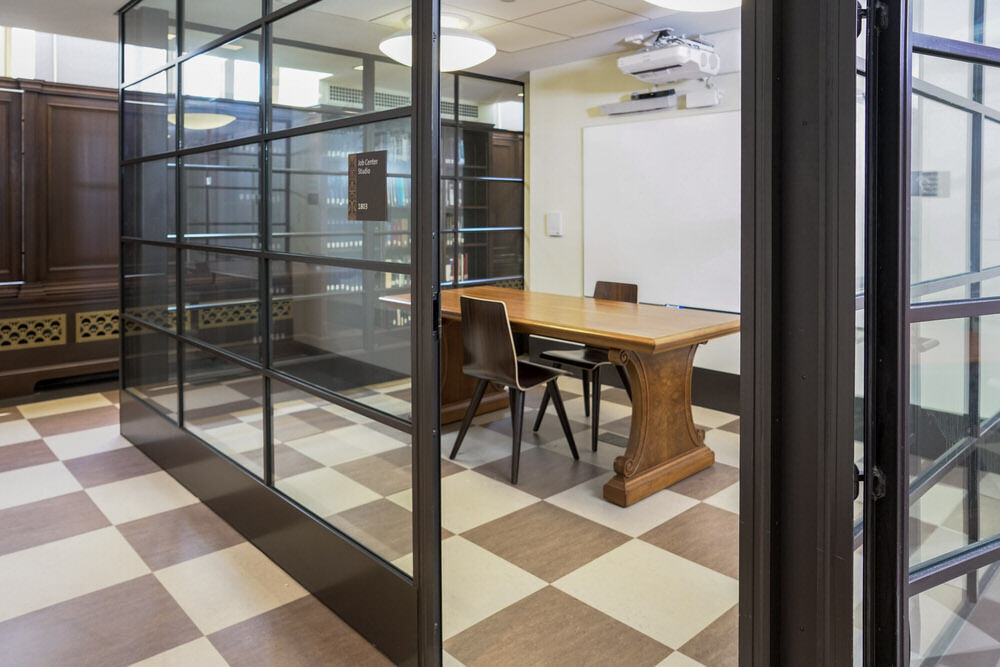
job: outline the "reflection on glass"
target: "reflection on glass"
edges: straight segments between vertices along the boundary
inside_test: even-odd
[[[271,250],[334,257],[406,263],[410,262],[410,119],[400,119],[313,134],[272,142],[272,189],[271,193],[272,225]],[[348,160],[351,153],[386,150],[388,157],[387,207],[388,219],[383,221],[350,220],[348,213]]]
[[[478,281],[503,278],[517,278],[523,273],[523,232],[519,231],[462,232],[458,234],[459,251],[449,267],[445,267],[445,280],[450,282],[450,276],[454,276],[459,282]]]
[[[513,84],[465,76],[459,76],[459,114],[461,120],[486,124],[495,129],[524,132],[524,85]]]
[[[975,578],[984,589],[977,603],[970,603],[966,595],[964,576],[943,584],[910,598],[909,603],[909,634],[912,665],[995,665],[998,657],[997,647],[1000,637],[997,628],[997,602],[1000,598],[1000,578],[996,577],[995,567],[988,567],[975,572]]]
[[[285,24],[282,20],[275,23],[275,39],[272,70],[272,128],[277,129],[306,125],[358,114],[364,110],[364,97],[362,93],[364,62],[361,58],[314,50],[280,44]]]
[[[259,109],[260,103],[259,42],[261,31],[256,31],[189,60],[181,64],[184,105],[184,125],[183,142],[185,147],[200,146],[250,136],[258,133],[260,129]]]
[[[261,357],[260,339],[262,332],[260,317],[259,262],[258,258],[187,249],[184,253],[184,294],[187,332],[190,336],[248,358],[259,361]]]
[[[410,371],[410,313],[382,299],[390,294],[409,294],[410,276],[295,262],[272,262],[272,293],[276,314],[272,328],[274,367],[295,377],[358,401],[383,412],[407,418],[411,411],[410,403],[394,393],[402,386],[408,386]],[[382,388],[392,386],[393,390],[387,393]]]
[[[188,156],[183,159],[183,177],[185,202],[182,226],[185,242],[245,248],[260,248],[259,212],[260,194],[260,168],[258,144],[250,144]]]
[[[177,0],[144,0],[124,13],[124,74],[125,82],[130,82],[166,64],[168,60],[176,56],[177,8]]]
[[[126,322],[123,344],[123,385],[128,392],[141,399],[171,420],[177,423],[177,377],[176,342],[171,338],[146,327]]]
[[[172,331],[176,330],[175,249],[141,244],[127,243],[123,249],[123,311],[133,317]]]
[[[175,68],[171,68],[124,89],[122,96],[123,130],[123,155],[126,159],[158,154],[173,150],[176,146],[175,124],[176,108],[176,83]]]
[[[176,231],[175,206],[176,176],[173,158],[130,164],[123,167],[122,191],[123,235],[162,241],[174,238]]]
[[[407,572],[411,572],[412,520],[410,496],[412,484],[410,436],[404,432],[371,420],[281,382],[271,381],[273,407],[275,484],[277,488],[326,521],[376,554]],[[397,395],[409,401],[409,383],[404,380],[396,387],[389,385],[380,388],[387,396]]]
[[[186,429],[229,458],[258,477],[263,477],[263,381],[255,372],[190,345],[184,345],[184,380],[183,389],[184,409],[183,420]]]
[[[184,4],[184,53],[191,53],[206,44],[260,17],[262,3],[258,0],[215,0],[211,2],[183,0]]]

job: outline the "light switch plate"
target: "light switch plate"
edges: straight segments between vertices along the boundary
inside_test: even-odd
[[[563,216],[561,212],[548,212],[545,217],[545,221],[546,235],[553,237],[559,237],[563,236]]]

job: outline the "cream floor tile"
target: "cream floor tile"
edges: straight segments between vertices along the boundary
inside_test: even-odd
[[[740,438],[738,434],[728,432],[722,430],[714,429],[707,432],[705,441],[707,446],[711,448],[715,453],[716,461],[730,466],[738,468],[740,464],[740,451],[739,446]]]
[[[279,480],[276,485],[279,490],[287,494],[301,504],[320,516],[329,516],[366,503],[378,500],[382,497],[367,487],[336,471],[329,468],[321,468]]]
[[[263,430],[243,422],[216,427],[195,425],[189,425],[189,430],[215,446],[225,450],[241,453],[263,449]]]
[[[207,635],[271,610],[308,594],[305,590],[261,552],[247,542],[188,561],[159,571],[154,574],[202,632]]]
[[[4,509],[62,495],[80,490],[82,486],[61,462],[54,462],[0,473],[0,509]]]
[[[25,442],[38,439],[41,437],[27,420],[15,420],[1,423],[0,424],[0,446]]]
[[[86,491],[93,501],[112,523],[119,524],[197,503],[198,499],[167,473],[163,471],[89,488]]]
[[[0,564],[0,621],[24,614],[126,581],[149,573],[149,568],[119,532],[113,526],[1,556]]]
[[[676,651],[659,663],[658,667],[705,667],[703,664],[679,652]]]
[[[503,559],[459,536],[455,536],[442,543],[442,574],[443,638],[447,639],[521,599],[545,587],[547,583]]]
[[[45,442],[54,453],[61,459],[66,460],[132,446],[130,442],[120,435],[120,427],[116,425],[109,426],[46,437]]]
[[[413,572],[413,554],[411,553],[390,562],[393,565],[402,571],[412,576]]]
[[[922,658],[931,657],[932,650],[941,634],[954,623],[960,623],[960,618],[953,611],[962,605],[958,601],[953,605],[945,605],[926,593],[910,599],[911,637],[911,649]],[[974,626],[965,622],[962,632],[962,650],[970,652],[997,649],[997,640]],[[913,664],[918,664],[919,660],[914,660]]]
[[[322,408],[326,411],[353,422],[360,425],[371,424],[374,420],[361,414],[336,405],[328,405]]]
[[[692,408],[692,414],[695,423],[701,426],[714,429],[731,423],[739,416],[695,405]]]
[[[363,403],[369,407],[394,415],[403,415],[409,413],[412,409],[412,404],[392,396],[383,394],[363,399]]]
[[[327,466],[332,466],[399,448],[401,441],[360,424],[356,424],[285,443],[303,454]]]
[[[696,500],[669,490],[663,490],[627,508],[622,508],[603,499],[603,487],[610,477],[601,476],[569,489],[547,499],[547,502],[633,537],[637,536],[665,522],[698,504]]]
[[[456,658],[444,650],[442,653],[442,665],[445,667],[465,667],[463,663]]]
[[[199,409],[233,403],[238,403],[248,400],[247,396],[235,390],[224,385],[212,384],[212,385],[194,389],[185,389],[185,408],[189,410]]]
[[[469,430],[462,444],[461,450],[452,462],[467,468],[473,468],[511,455],[512,447],[511,437],[483,426],[473,425]],[[449,457],[459,430],[455,429],[441,435],[442,456]],[[496,420],[499,413],[491,413],[485,423],[489,423]]]
[[[607,482],[613,473],[613,463],[616,458],[625,454],[625,449],[603,442],[599,442],[598,452],[593,452],[590,447],[591,439],[591,433],[589,429],[574,435],[581,461],[589,463],[607,471],[608,475],[602,479]],[[564,438],[559,438],[542,445],[548,450],[572,460],[572,455]]]
[[[442,491],[442,526],[453,533],[460,533],[538,502],[537,498],[516,488],[505,482],[500,482],[475,472],[467,470],[444,478],[441,483]]]
[[[739,483],[736,483],[703,501],[708,504],[739,515]]]
[[[134,664],[134,667],[227,667],[227,662],[206,637],[198,639]]]
[[[967,545],[967,540],[964,535],[951,529],[942,527],[935,530],[929,535],[921,540],[920,544],[911,556],[911,565],[923,562],[961,548]]]
[[[938,483],[931,488],[915,503],[911,506],[910,515],[932,525],[943,525],[948,518],[963,502],[966,492],[962,489],[948,484]]]
[[[739,585],[736,580],[639,540],[632,540],[555,582],[554,586],[607,614],[672,648],[679,648],[738,602]]]
[[[32,419],[87,409],[113,405],[106,397],[98,393],[26,404],[17,407],[25,418]]]
[[[606,424],[632,416],[632,407],[608,401],[602,401],[600,409],[600,424]],[[591,417],[586,416],[583,396],[565,401],[567,415],[569,419],[589,424],[591,423]],[[546,420],[556,417],[554,409],[550,405],[546,412]]]

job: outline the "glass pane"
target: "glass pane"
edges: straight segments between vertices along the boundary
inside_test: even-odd
[[[865,249],[865,125],[866,105],[865,94],[866,80],[859,75],[856,79],[856,193],[855,223],[856,229],[855,290],[858,295],[864,295]],[[853,458],[859,469],[864,470],[864,411],[863,407],[864,393],[864,308],[857,308],[855,316],[854,440]],[[853,558],[853,649],[855,665],[863,665],[863,546],[857,538]],[[853,512],[854,534],[859,536],[863,523],[863,495],[854,501]],[[858,43],[865,42],[862,36]]]
[[[285,373],[392,415],[408,418],[411,411],[409,400],[401,398],[398,392],[409,386],[410,366],[410,316],[407,311],[382,300],[387,294],[409,294],[410,276],[294,262],[272,262],[272,292],[274,300],[287,299],[291,305],[276,316],[272,329],[274,366]]]
[[[259,477],[263,477],[263,381],[255,372],[190,345],[184,345],[184,380],[183,391],[185,428],[227,457]]]
[[[273,23],[272,110],[273,129],[280,129],[373,112],[405,107],[411,105],[411,70],[395,62],[387,63],[378,48],[380,41],[392,31],[386,28],[386,19],[410,13],[397,5],[390,7],[375,3],[352,3],[341,0],[323,0]],[[276,9],[288,2],[275,2]]]
[[[457,184],[458,204],[457,214],[460,227],[465,228],[510,227],[523,228],[524,212],[524,187],[522,182],[506,181],[462,181]],[[447,188],[447,194],[451,198],[451,190]]]
[[[174,150],[176,146],[176,82],[175,69],[171,68],[165,71],[124,89],[122,97],[123,121],[123,157],[126,159],[158,154]]]
[[[400,119],[303,136],[272,142],[272,188],[271,197],[273,216],[271,250],[300,254],[406,263],[410,262],[410,119]],[[348,163],[350,154],[387,150],[386,220],[350,220],[348,208]]]
[[[176,423],[178,418],[177,413],[177,363],[176,354],[177,344],[174,339],[143,326],[126,323],[123,345],[124,362],[123,367],[123,384],[126,390],[138,397]]]
[[[175,215],[176,201],[176,176],[175,165],[172,159],[130,164],[123,168],[122,196],[123,210],[123,235],[162,241],[175,238],[176,232],[176,219]]]
[[[176,253],[175,249],[149,245],[128,243],[123,246],[123,260],[124,312],[136,318],[169,330],[176,330],[176,274],[175,263]]]
[[[974,573],[974,584],[983,590],[976,603],[969,598],[968,579],[964,576],[931,589],[910,599],[909,605],[911,664],[915,666],[949,665],[990,666],[1000,664],[1000,629],[997,624],[1000,601],[1000,582],[994,565]]]
[[[412,451],[409,434],[374,421],[281,382],[272,381],[275,478],[276,487],[322,518],[384,559],[411,574],[412,553],[411,474]],[[394,392],[408,399],[409,383],[403,380]]]
[[[208,2],[197,0],[183,0],[184,4],[184,53],[191,53],[207,43],[224,35],[260,17],[262,4],[260,0],[215,0]]]
[[[177,0],[145,0],[126,12],[124,16],[124,72],[125,82],[134,81],[144,74],[164,65],[172,58],[176,56],[177,8]]]
[[[523,272],[523,233],[519,231],[498,231],[494,232],[467,232],[458,234],[459,246],[454,269],[458,281],[478,281],[521,276]]]
[[[963,41],[971,42],[974,38],[974,16],[973,12],[974,0],[915,0],[913,4],[912,28],[914,32],[921,33]],[[994,0],[987,0],[986,4],[990,4]]]
[[[490,176],[489,150],[490,142],[490,132],[466,127],[460,127],[458,131],[458,148],[457,163],[460,175],[467,176]]]
[[[192,337],[254,360],[260,360],[262,328],[260,317],[259,260],[255,257],[188,250],[184,254],[184,294],[186,317],[186,332]]]
[[[524,132],[524,85],[499,82],[467,76],[459,76],[460,111],[461,120],[487,124],[493,128],[518,132]]]
[[[260,32],[257,31],[182,63],[182,79],[184,102],[184,126],[183,143],[185,147],[206,145],[254,135],[260,131],[259,105],[260,101],[259,44]]]
[[[258,143],[187,156],[183,159],[184,207],[183,232],[185,241],[213,245],[246,248],[260,248],[260,164]]]

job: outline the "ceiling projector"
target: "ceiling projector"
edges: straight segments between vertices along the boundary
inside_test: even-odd
[[[649,84],[662,84],[710,77],[719,73],[721,61],[713,45],[697,39],[672,35],[668,29],[654,33],[652,38],[643,40],[641,36],[630,38],[626,41],[645,44],[648,48],[633,54],[619,58],[617,63],[620,70]]]

